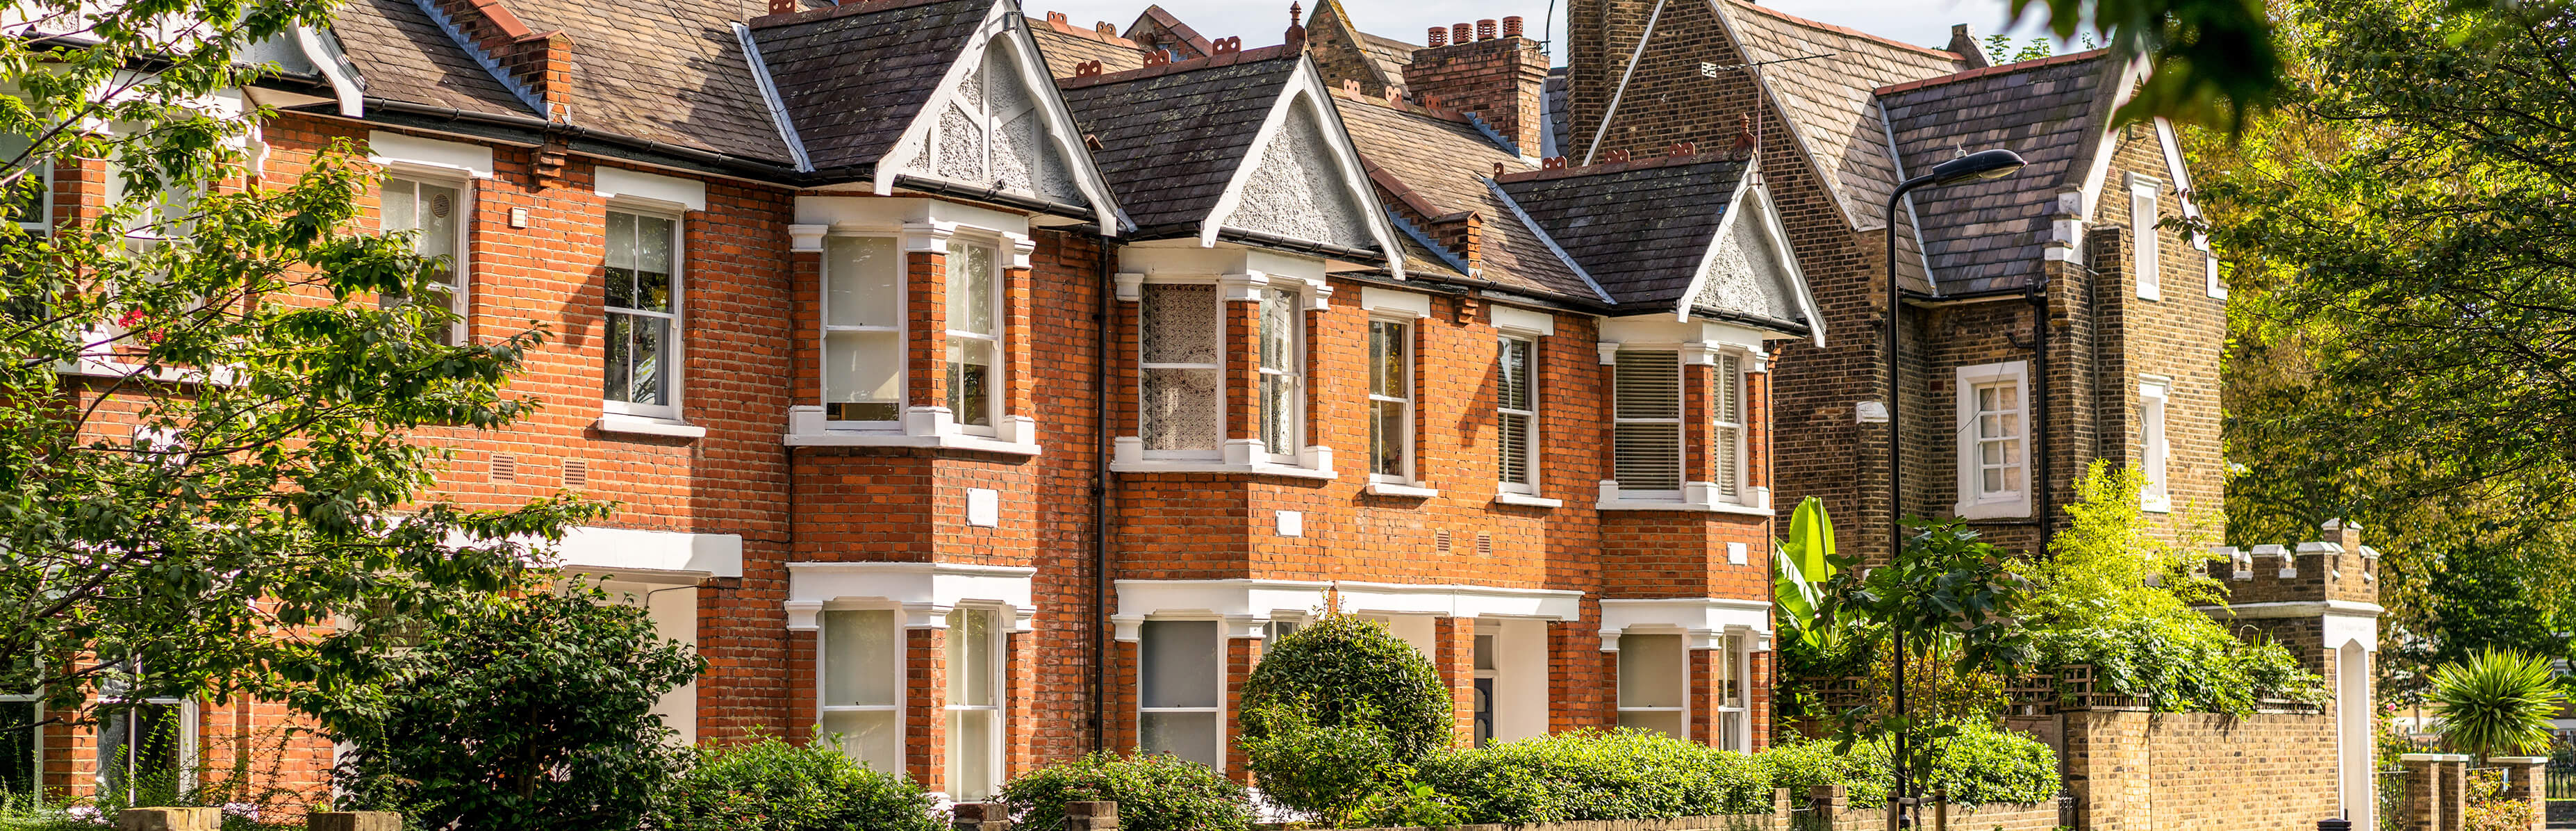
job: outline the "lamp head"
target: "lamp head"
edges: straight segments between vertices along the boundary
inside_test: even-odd
[[[1928,176],[1931,186],[1940,187],[2002,178],[2018,173],[2026,164],[2019,155],[2008,149],[1997,148],[1976,152],[1934,166]]]

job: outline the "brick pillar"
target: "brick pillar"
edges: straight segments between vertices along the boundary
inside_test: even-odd
[[[1451,692],[1453,747],[1469,747],[1473,746],[1474,686],[1475,677],[1474,656],[1475,622],[1474,618],[1442,617],[1435,619],[1436,655],[1431,656],[1444,682]]]
[[[2546,824],[2547,807],[2546,768],[2548,756],[2528,757],[2488,757],[2488,765],[2505,769],[2506,783],[2503,799],[2526,801],[2532,812],[2531,831],[2542,831]]]
[[[820,663],[817,651],[819,630],[815,628],[791,629],[787,633],[787,667],[788,687],[785,694],[788,711],[784,732],[788,742],[803,743],[813,739],[819,712],[817,698],[819,681],[816,674]]]
[[[2403,802],[2400,828],[2404,831],[2460,831],[2465,807],[2465,774],[2469,757],[2464,754],[2406,754],[2400,757],[2406,790]]]
[[[1256,294],[1246,293],[1243,299],[1235,299],[1232,287],[1220,287],[1226,298],[1222,303],[1225,326],[1224,380],[1226,457],[1228,461],[1250,461],[1237,458],[1237,442],[1255,439],[1259,434],[1260,419],[1258,389],[1259,373],[1259,306]]]
[[[932,791],[946,790],[945,773],[946,725],[945,628],[922,627],[905,629],[906,655],[906,730],[905,765],[912,779]]]
[[[955,803],[951,808],[951,831],[1010,831],[1011,827],[1009,806],[998,802]]]
[[[1713,460],[1710,441],[1714,368],[1694,358],[1693,353],[1685,351],[1680,357],[1680,372],[1684,393],[1681,413],[1684,444],[1683,478],[1685,482],[1709,482],[1713,480]]]
[[[945,251],[906,251],[908,384],[906,400],[909,407],[946,406],[945,355]]]
[[[1771,696],[1774,682],[1772,672],[1774,651],[1750,651],[1747,658],[1747,671],[1750,675],[1750,692],[1747,698],[1747,715],[1752,748],[1758,752],[1768,747],[1772,726]]]
[[[790,254],[791,296],[794,300],[794,337],[791,405],[813,405],[821,401],[821,370],[824,365],[820,352],[821,334],[821,255],[819,251],[795,251]],[[709,250],[694,247],[693,251]]]
[[[1226,676],[1222,741],[1224,768],[1227,776],[1239,783],[1251,784],[1248,760],[1234,742],[1241,729],[1242,691],[1253,669],[1259,663],[1263,642],[1257,626],[1249,637],[1234,637],[1235,631],[1226,631]],[[1232,624],[1221,624],[1232,630]],[[1239,308],[1244,304],[1230,304]]]
[[[1013,631],[1007,636],[1004,678],[1003,720],[1004,740],[1003,781],[1037,767],[1034,744],[1039,724],[1035,717],[1037,659],[1036,644],[1039,633]],[[1003,625],[1012,625],[1006,613],[1002,621]]]
[[[1686,699],[1689,709],[1688,727],[1691,741],[1705,745],[1715,745],[1718,741],[1717,709],[1722,699],[1723,690],[1717,676],[1722,653],[1715,649],[1689,649],[1686,653],[1688,657],[1688,673]]]
[[[1008,416],[1034,416],[1036,411],[1033,402],[1033,360],[1032,269],[1024,267],[1002,268],[998,276],[1003,282],[1004,319],[1001,328],[1001,355],[997,357],[1003,372],[1001,380],[1004,412]],[[999,254],[1006,263],[1013,255],[1011,247],[1006,243]],[[1036,436],[1020,436],[1019,441],[1035,442]]]
[[[2147,735],[2148,717],[2143,711],[2089,710],[2064,713],[2063,775],[2078,803],[2081,826],[2089,831],[2147,831],[2155,826],[2150,790],[2153,772]]]
[[[1112,801],[1096,802],[1067,802],[1062,809],[1064,819],[1062,827],[1064,831],[1119,831],[1118,803]]]

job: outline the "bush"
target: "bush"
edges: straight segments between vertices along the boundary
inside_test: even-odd
[[[1761,766],[1744,754],[1710,748],[1654,732],[1624,729],[1613,731],[1582,730],[1440,754],[1421,761],[1413,778],[1456,806],[1464,823],[1521,823],[1652,818],[1766,812],[1771,809],[1771,785]]]
[[[1001,798],[1015,809],[1014,822],[1030,831],[1054,831],[1062,826],[1062,807],[1066,802],[1117,801],[1123,831],[1248,831],[1252,817],[1247,791],[1212,768],[1169,755],[1139,753],[1128,756],[1101,752],[1029,772],[1004,784]]]
[[[2033,737],[1978,721],[1953,724],[1954,735],[1929,740],[1934,763],[1929,771],[1917,771],[1918,789],[1924,795],[1945,794],[1950,803],[1964,806],[2037,803],[2055,797],[2061,783],[2055,750]],[[1881,739],[1854,745],[1848,754],[1837,754],[1832,740],[1813,740],[1775,746],[1753,757],[1765,768],[1771,786],[1791,788],[1797,794],[1816,784],[1845,784],[1852,805],[1883,804],[1894,784],[1891,742]]]
[[[2551,741],[2552,720],[2565,702],[2547,657],[2526,656],[2510,651],[2486,650],[2465,663],[2448,664],[2434,670],[2429,700],[2439,721],[2436,729],[2445,743],[2456,750],[2481,756],[2546,751]]]
[[[374,699],[337,702],[321,712],[330,737],[354,746],[333,777],[346,808],[401,811],[424,828],[462,827],[485,831],[636,828],[681,763],[681,750],[669,744],[675,733],[650,712],[661,695],[693,678],[704,665],[686,646],[659,636],[644,609],[614,604],[595,589],[568,595],[542,594],[517,598],[486,612],[432,629],[416,649],[391,657],[394,678]]]
[[[1281,706],[1305,708],[1316,726],[1335,727],[1371,723],[1384,729],[1396,746],[1393,762],[1410,763],[1449,745],[1453,719],[1451,693],[1429,660],[1381,624],[1350,615],[1330,614],[1269,646],[1244,686],[1241,702],[1245,713]],[[1241,730],[1245,738],[1261,738],[1266,726],[1248,719]],[[1266,777],[1272,772],[1255,770]]]
[[[756,742],[702,746],[692,751],[689,770],[664,793],[655,831],[730,831],[737,828],[764,831],[934,831],[945,827],[932,814],[933,801],[919,785],[895,774],[876,771],[855,763],[828,743],[791,744],[774,737],[763,737]]]
[[[1273,703],[1244,711],[1244,737],[1239,740],[1251,769],[1257,772],[1266,799],[1310,816],[1326,827],[1357,827],[1352,812],[1383,790],[1390,779],[1402,777],[1404,766],[1395,761],[1400,749],[1389,731],[1365,715],[1341,726],[1317,725],[1303,706]]]

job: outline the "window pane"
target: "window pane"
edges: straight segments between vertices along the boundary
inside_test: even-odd
[[[389,232],[416,230],[419,226],[416,212],[418,196],[416,183],[408,180],[389,178],[382,183],[380,195],[381,210],[380,217],[382,230]]]
[[[826,237],[824,263],[826,276],[825,323],[832,326],[872,326],[895,327],[901,325],[900,290],[903,271],[894,239],[879,237],[834,237]]]
[[[1671,352],[1623,352],[1615,355],[1614,374],[1616,417],[1622,419],[1667,419],[1679,417],[1681,392],[1678,354]]]
[[[947,370],[948,404],[958,424],[989,427],[992,423],[993,386],[996,378],[994,366],[994,345],[991,341],[951,338],[947,344]]]
[[[893,332],[832,332],[825,337],[824,398],[829,410],[827,417],[834,420],[865,421],[895,421],[902,390],[901,361],[901,334]],[[838,406],[845,403],[858,403],[865,406]]]
[[[1675,738],[1688,739],[1684,726],[1685,713],[1678,711],[1654,711],[1650,712],[1622,711],[1619,715],[1619,726],[1660,731]]]
[[[636,257],[639,279],[637,295],[642,309],[657,311],[669,311],[669,292],[670,278],[674,271],[673,255],[675,224],[670,218],[641,216],[635,219],[639,239]]]
[[[1743,692],[1745,677],[1745,654],[1735,648],[1730,640],[1722,651],[1723,659],[1720,665],[1722,671],[1720,705],[1727,707],[1745,707]]]
[[[1291,433],[1295,422],[1292,409],[1295,405],[1292,385],[1287,377],[1275,375],[1264,375],[1261,379],[1261,436],[1269,452],[1286,453],[1298,451],[1298,443]]]
[[[1527,415],[1506,412],[1498,417],[1498,442],[1500,481],[1513,484],[1529,484],[1530,421]]]
[[[992,796],[994,792],[992,764],[997,733],[994,722],[998,714],[993,711],[953,711],[949,712],[948,735],[949,747],[947,756],[950,798],[961,801],[976,801]]]
[[[1140,718],[1140,745],[1149,752],[1166,753],[1215,768],[1222,762],[1217,755],[1219,713],[1201,713],[1143,713]]]
[[[609,327],[603,396],[607,399],[642,404],[666,404],[662,375],[670,321],[665,318],[637,316],[611,313],[608,317]]]
[[[1218,706],[1221,647],[1218,625],[1215,621],[1148,621],[1141,624],[1139,644],[1142,674],[1141,706],[1148,708]]]
[[[1297,326],[1293,316],[1296,295],[1280,289],[1268,288],[1261,291],[1260,309],[1261,321],[1260,343],[1261,347],[1260,367],[1275,372],[1293,372],[1294,342]]]
[[[1618,703],[1620,707],[1680,707],[1685,705],[1683,694],[1687,664],[1681,635],[1675,634],[1624,634],[1619,637],[1618,669],[1619,675]]]
[[[1622,488],[1634,490],[1677,490],[1681,487],[1680,444],[1680,426],[1676,424],[1623,424],[1614,424],[1614,478]]]
[[[1147,450],[1213,450],[1219,447],[1221,431],[1222,371],[1213,369],[1149,369],[1142,372],[1140,388],[1143,445]]]
[[[458,230],[460,226],[461,192],[456,188],[417,182],[418,204],[415,214],[419,232],[416,242],[417,251],[425,256],[448,257],[447,282],[453,284],[454,258],[457,254]]]
[[[1372,401],[1373,416],[1371,420],[1371,470],[1372,474],[1401,475],[1405,474],[1405,432],[1407,427],[1406,408],[1404,402]]]
[[[1371,363],[1370,390],[1372,394],[1394,397],[1407,397],[1409,380],[1405,367],[1407,340],[1405,324],[1385,321],[1371,321]]]
[[[876,770],[899,773],[904,770],[901,757],[902,739],[898,714],[892,711],[826,712],[821,719],[822,733],[838,735],[843,752],[852,759]]]
[[[1148,363],[1213,364],[1218,361],[1218,341],[1222,326],[1214,286],[1150,284],[1143,287],[1141,315],[1142,322],[1141,361]]]
[[[995,295],[994,251],[991,247],[952,240],[948,244],[947,325],[949,329],[989,335],[995,333]]]
[[[898,703],[897,634],[892,610],[862,610],[858,611],[827,611],[823,613],[823,634],[827,655],[824,668],[824,706],[890,706]]]
[[[949,703],[955,705],[988,706],[996,704],[994,692],[993,639],[993,609],[956,609],[948,615],[947,648],[947,694]]]
[[[1530,410],[1530,381],[1528,370],[1531,343],[1525,340],[1507,338],[1501,341],[1497,368],[1499,380],[1498,405],[1505,410]]]
[[[607,214],[606,233],[606,265],[608,276],[606,291],[606,306],[632,308],[635,296],[634,275],[637,263],[636,252],[636,219],[634,215],[612,211]]]
[[[1495,643],[1497,638],[1493,635],[1476,635],[1474,639],[1473,665],[1476,670],[1497,670]]]

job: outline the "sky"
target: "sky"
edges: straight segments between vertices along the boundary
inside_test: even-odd
[[[1765,5],[1791,14],[1920,45],[1938,47],[1948,43],[1952,24],[1969,23],[1983,36],[2003,31],[2008,13],[2007,0],[1762,0]],[[1021,0],[1026,12],[1037,17],[1050,10],[1065,13],[1073,24],[1087,27],[1098,21],[1110,21],[1123,32],[1149,2],[1157,2],[1207,38],[1241,35],[1247,48],[1281,43],[1286,26],[1289,0]],[[1428,27],[1521,15],[1533,31],[1551,14],[1550,0],[1343,0],[1344,8],[1364,31],[1421,44]],[[1562,44],[1566,10],[1562,0],[1556,0],[1552,37]],[[2021,40],[2036,34],[2040,27],[2029,20],[2012,32]],[[1564,49],[1552,49],[1561,64]]]

